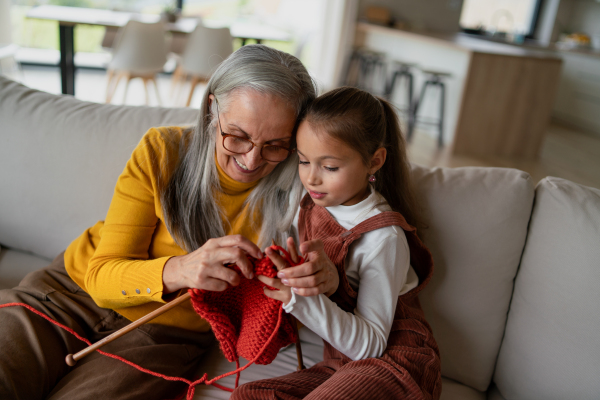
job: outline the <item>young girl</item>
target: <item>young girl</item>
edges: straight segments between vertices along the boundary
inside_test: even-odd
[[[285,276],[285,269],[277,274],[281,281],[260,276],[261,281],[279,290],[265,290],[266,295],[283,302],[285,311],[295,316],[300,322],[325,340],[325,361],[308,370],[273,379],[249,383],[238,388],[232,399],[264,398],[265,390],[278,392],[277,398],[303,398],[310,393],[310,398],[334,398],[331,391],[347,386],[340,394],[341,398],[399,398],[395,396],[430,392],[433,398],[439,396],[440,380],[439,352],[415,295],[430,279],[432,265],[430,255],[415,234],[417,215],[404,142],[395,113],[389,103],[361,90],[345,87],[328,92],[315,100],[309,108],[297,131],[297,150],[299,158],[299,175],[307,193],[294,223],[299,232],[300,241],[322,239],[327,254],[338,269],[340,282],[337,292],[329,297],[322,295],[307,297],[296,294],[292,280]],[[344,378],[332,379],[338,369],[352,361],[379,357],[389,365],[372,365],[363,371],[344,369]],[[394,346],[400,346],[397,353],[389,352],[392,326],[394,331]],[[266,250],[267,255],[273,258],[279,257],[272,250]],[[372,379],[378,367],[381,374],[376,381]],[[410,330],[402,327],[410,320]],[[293,246],[295,241],[288,239],[288,246]],[[365,390],[372,382],[378,382],[371,388]]]

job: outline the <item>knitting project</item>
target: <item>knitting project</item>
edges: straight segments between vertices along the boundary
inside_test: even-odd
[[[237,361],[240,356],[248,360],[256,359],[255,364],[268,364],[272,362],[281,348],[295,342],[297,338],[297,334],[292,316],[286,313],[281,314],[280,328],[264,350],[262,349],[274,332],[279,318],[279,311],[282,307],[282,303],[266,296],[263,291],[264,284],[256,279],[244,279],[237,265],[228,265],[242,276],[240,284],[234,287],[230,287],[222,292],[209,291],[196,289],[190,289],[194,309],[203,318],[209,322],[225,356],[229,362]],[[254,267],[254,275],[262,275],[273,278],[277,275],[277,270],[272,261],[267,257],[260,259],[248,257]],[[288,253],[282,248],[278,246],[271,246],[272,249],[281,251],[283,256],[290,265],[297,265],[303,262],[293,263]]]
[[[282,303],[266,296],[263,291],[264,284],[256,279],[248,280],[242,276],[239,286],[229,288],[223,292],[213,292],[189,288],[193,306],[197,313],[209,322],[220,344],[225,357],[230,361],[236,361],[236,369],[209,380],[206,374],[193,381],[180,377],[168,376],[149,370],[119,356],[97,349],[99,353],[127,364],[140,371],[166,380],[186,383],[188,387],[185,397],[189,400],[193,397],[196,386],[200,384],[212,385],[221,389],[232,392],[232,389],[219,385],[216,381],[230,375],[237,374],[235,388],[239,382],[239,373],[254,363],[265,364],[272,362],[281,348],[296,341],[297,335],[291,316],[283,313]],[[24,303],[5,303],[0,308],[18,306],[23,307],[68,332],[89,346],[93,344],[88,339],[80,335],[72,329],[54,320],[43,313]],[[278,271],[268,256],[261,259],[248,257],[254,267],[254,274],[275,277]],[[300,256],[298,263],[293,262],[288,252],[278,246],[270,246],[273,250],[281,252],[284,259],[292,266],[302,264],[305,260]],[[239,367],[240,355],[250,361],[245,366]],[[242,274],[236,265],[227,265],[239,273]]]

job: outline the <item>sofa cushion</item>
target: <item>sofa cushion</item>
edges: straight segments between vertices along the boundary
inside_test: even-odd
[[[51,260],[27,253],[21,252],[16,250],[4,249],[0,249],[0,289],[8,289],[18,286],[21,280],[29,273],[44,267],[50,264]]]
[[[497,387],[493,382],[487,393],[487,400],[506,400],[500,393]]]
[[[516,281],[504,339],[500,351],[494,379],[501,394],[508,399],[598,399],[600,391],[600,190],[579,185],[563,179],[547,177],[538,184],[526,245]]]
[[[512,169],[467,167],[453,169],[443,168],[427,169],[415,166],[412,173],[424,210],[424,218],[427,228],[421,231],[421,236],[435,258],[433,279],[420,296],[427,319],[431,325],[440,349],[443,375],[482,392],[486,391],[490,383],[503,334],[515,276],[524,245],[534,196],[534,186],[528,173]]]
[[[97,221],[105,218],[117,179],[135,146],[148,128],[161,125],[193,124],[199,112],[191,109],[175,109],[105,105],[79,101],[69,96],[57,96],[31,89],[0,76],[0,159],[5,167],[0,168],[0,180],[2,187],[0,194],[0,243],[8,247],[33,253],[51,259],[67,247],[69,243]]]
[[[439,400],[486,400],[486,393],[478,391],[468,386],[459,383],[450,379],[442,378],[442,392]]]

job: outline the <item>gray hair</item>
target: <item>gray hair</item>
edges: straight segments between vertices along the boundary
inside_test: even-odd
[[[179,246],[190,252],[202,246],[208,239],[224,236],[225,230],[222,224],[222,212],[215,202],[213,192],[220,188],[215,156],[216,114],[214,101],[209,111],[209,95],[213,94],[218,99],[220,108],[226,110],[231,95],[240,90],[251,90],[261,94],[276,96],[297,111],[295,130],[307,106],[316,96],[315,84],[302,63],[292,55],[261,45],[248,45],[240,48],[219,65],[209,81],[201,103],[199,121],[192,131],[182,138],[178,165],[162,191],[161,200],[164,221],[170,233]],[[246,201],[251,209],[260,211],[262,222],[258,245],[262,250],[273,238],[282,245],[291,233],[290,228],[303,191],[297,172],[298,156],[294,153],[276,166],[267,179],[262,179]]]

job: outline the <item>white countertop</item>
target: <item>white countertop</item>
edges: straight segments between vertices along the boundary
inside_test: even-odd
[[[554,45],[547,46],[537,45],[527,43],[520,45],[509,43],[503,43],[477,36],[459,33],[413,32],[361,22],[357,24],[357,31],[367,33],[369,32],[392,35],[400,37],[407,37],[441,45],[451,46],[455,48],[467,51],[510,56],[529,57],[551,59],[559,59],[562,53],[579,54],[600,57],[600,51],[592,49],[562,49]]]

